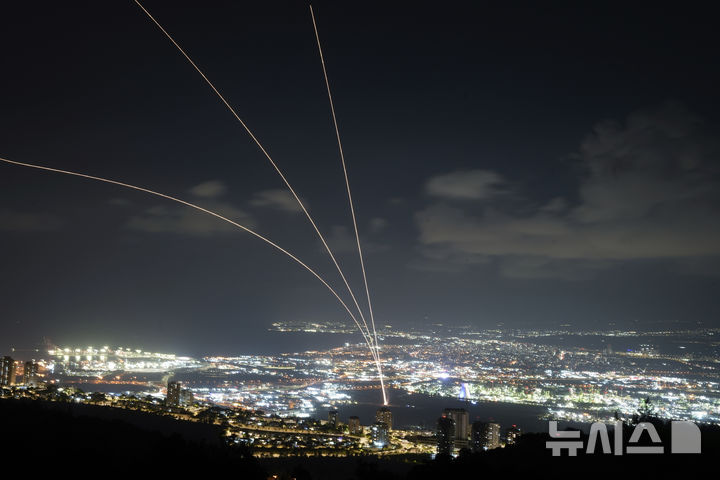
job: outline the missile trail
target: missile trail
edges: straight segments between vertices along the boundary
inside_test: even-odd
[[[373,341],[376,349],[378,348],[378,344],[373,311],[362,250],[359,235],[355,211],[349,182],[347,169],[333,100],[330,85],[316,21],[312,5],[309,5],[313,25],[327,91],[338,147],[344,174],[345,181],[348,199],[355,235],[357,247],[366,295],[368,304],[368,308],[372,330]],[[380,378],[381,386],[384,398],[384,404],[387,405],[387,397],[386,399],[382,373],[380,373]],[[377,369],[381,372],[381,368],[379,362],[379,352],[376,352]],[[368,327],[368,335],[370,331]]]
[[[109,179],[71,171],[57,169],[40,165],[26,163],[15,161],[0,157],[0,161],[10,164],[74,176],[107,183],[143,192],[176,202],[215,217],[247,232],[285,254],[309,272],[321,282],[339,302],[348,313],[362,333],[366,343],[372,352],[371,341],[356,318],[347,305],[332,287],[316,272],[310,267],[294,255],[277,244],[253,230],[215,212],[178,198],[162,193],[138,186]]]
[[[324,237],[303,203],[269,153],[263,145],[220,92],[198,66],[163,27],[138,0],[134,0],[148,17],[165,35],[201,76],[249,135],[272,165],[283,181],[301,208],[317,234],[341,277],[358,311],[359,315],[369,332],[362,310],[339,264],[326,241]]]

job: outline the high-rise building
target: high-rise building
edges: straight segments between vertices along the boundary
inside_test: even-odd
[[[511,445],[515,443],[522,432],[520,428],[515,425],[513,425],[505,430],[505,437],[507,445]]]
[[[383,422],[375,422],[370,428],[371,441],[376,448],[382,448],[389,444],[389,428],[387,424]]]
[[[450,416],[444,415],[437,420],[437,430],[436,434],[437,440],[437,455],[450,455],[454,452],[455,428],[455,422]]]
[[[11,386],[15,384],[15,380],[16,370],[15,362],[12,358],[8,356],[4,356],[0,361],[0,386]]]
[[[485,423],[480,421],[476,421],[472,423],[471,432],[471,436],[470,443],[471,449],[475,452],[481,451],[484,449],[485,441]]]
[[[328,420],[329,424],[333,427],[337,427],[338,425],[338,411],[336,410],[330,410],[328,413]]]
[[[187,389],[181,389],[180,394],[180,405],[191,405],[195,402],[195,398],[193,393],[189,390]]]
[[[478,451],[492,449],[500,447],[500,432],[501,426],[497,423],[485,423],[477,421],[472,424],[471,439],[471,447],[474,451]]]
[[[392,430],[393,424],[392,417],[392,413],[388,407],[382,407],[377,410],[376,415],[376,422],[381,422],[387,425],[388,430]]]
[[[180,382],[176,381],[169,381],[167,387],[166,404],[170,406],[179,406],[182,387]]]
[[[34,360],[29,360],[24,363],[23,374],[23,384],[27,386],[35,385],[37,384],[38,366],[37,362]]]
[[[348,425],[349,433],[352,435],[361,435],[363,430],[361,424],[360,426],[360,422],[359,417],[355,416],[351,416],[348,420]]]
[[[469,434],[469,414],[465,409],[459,408],[446,408],[443,412],[443,416],[446,416],[452,419],[455,423],[455,434],[454,438],[455,448],[458,449],[466,447],[468,442]]]
[[[492,449],[500,447],[500,436],[501,428],[500,424],[491,422],[486,424],[485,436],[486,440],[486,449]]]

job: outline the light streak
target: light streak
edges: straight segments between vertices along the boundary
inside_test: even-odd
[[[325,248],[342,279],[354,303],[363,322],[367,329],[367,323],[357,300],[339,264],[326,241],[324,237],[303,203],[281,170],[263,145],[220,92],[191,58],[163,27],[138,0],[134,0],[135,2],[152,21],[165,35],[201,76],[249,135],[272,165],[283,181],[307,217]],[[371,348],[373,357],[377,357],[376,349]]]
[[[309,5],[313,25],[327,91],[340,157],[343,169],[345,182],[351,214],[363,279],[368,305],[369,314],[372,327],[373,344],[376,350],[376,359],[383,395],[384,405],[388,403],[386,397],[382,372],[379,360],[378,344],[371,298],[368,285],[366,272],[357,223],[355,211],[348,176],[345,158],[343,149],[334,105],[325,62],[316,21],[312,5]]]
[[[159,192],[138,186],[118,181],[77,172],[58,169],[45,166],[20,162],[0,157],[0,161],[10,164],[69,175],[112,184],[150,194],[185,205],[217,218],[243,230],[275,248],[289,257],[304,268],[320,281],[340,303],[353,320],[362,334],[365,341],[372,353],[371,340],[347,305],[337,293],[321,276],[305,263],[291,253],[274,242],[249,228],[213,211],[204,208],[200,206],[184,200]]]

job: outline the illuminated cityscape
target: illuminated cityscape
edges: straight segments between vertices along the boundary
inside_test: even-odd
[[[661,418],[688,419],[699,423],[720,424],[720,376],[717,362],[706,349],[718,349],[715,329],[678,332],[584,332],[581,336],[565,331],[481,331],[437,325],[427,330],[400,331],[386,326],[378,332],[383,338],[383,366],[391,399],[390,407],[381,407],[372,356],[360,345],[347,344],[326,350],[269,355],[193,358],[126,347],[55,347],[44,358],[11,362],[4,356],[3,372],[10,372],[17,363],[15,377],[23,381],[4,380],[3,396],[69,396],[75,401],[151,411],[190,420],[205,419],[224,425],[228,441],[253,446],[260,455],[297,455],[303,451],[334,455],[355,455],[368,450],[384,454],[435,453],[438,439],[433,424],[438,416],[446,417],[452,428],[444,431],[455,453],[463,448],[490,449],[516,441],[517,432],[534,430],[536,424],[524,425],[518,420],[504,425],[491,420],[495,405],[519,405],[539,407],[536,418],[582,423],[629,418],[636,412],[640,401],[649,398]],[[295,332],[332,333],[341,337],[346,333],[340,324],[274,324],[275,335],[291,335]],[[432,401],[437,417],[408,420],[412,405],[393,405],[392,399],[402,396],[404,402]],[[374,417],[357,415],[360,403],[376,403]],[[478,421],[466,410],[477,406],[486,416]],[[467,407],[442,407],[449,401],[463,402]],[[52,395],[43,389],[52,386]],[[600,348],[582,345],[606,345]]]
[[[574,475],[579,472],[641,472],[648,477],[714,469],[720,438],[720,76],[718,19],[710,4],[499,2],[207,2],[131,0],[124,2],[11,2],[4,6],[0,24],[0,162],[0,447],[7,472],[44,470],[51,474],[184,477],[193,474],[255,480],[421,480]],[[579,457],[561,465],[554,457]]]

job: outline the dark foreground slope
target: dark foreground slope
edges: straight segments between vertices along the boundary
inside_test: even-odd
[[[635,476],[645,478],[683,478],[690,474],[696,476],[700,472],[716,472],[720,450],[720,426],[701,426],[702,454],[670,454],[670,423],[656,418],[647,418],[642,420],[654,424],[665,448],[665,454],[624,454],[618,456],[600,453],[603,449],[598,445],[595,454],[585,454],[583,450],[578,451],[576,456],[571,457],[565,452],[555,458],[545,444],[551,440],[548,434],[533,433],[523,435],[516,445],[480,453],[463,452],[455,459],[439,457],[432,461],[412,469],[405,477],[409,480],[425,480],[447,478],[501,478],[508,475],[530,478],[561,477],[565,476],[577,478],[592,477],[603,475],[609,478],[619,476],[624,477]],[[625,425],[624,446],[628,444],[634,425]],[[654,445],[645,434],[636,445],[649,446]],[[582,432],[580,439],[584,446],[588,446],[588,435]]]
[[[124,472],[146,474],[153,472],[188,475],[199,470],[207,475],[222,474],[232,478],[253,479],[269,478],[307,480],[401,480],[458,478],[467,479],[513,476],[585,476],[601,472],[609,476],[641,475],[646,478],[716,471],[720,452],[720,427],[704,427],[702,434],[702,454],[626,455],[587,455],[552,457],[544,443],[549,439],[546,434],[527,434],[514,446],[476,454],[464,452],[457,458],[423,459],[419,457],[393,457],[382,459],[369,457],[256,459],[246,450],[228,447],[219,442],[198,440],[198,432],[183,422],[138,416],[98,409],[71,408],[35,401],[0,400],[0,457],[5,468],[16,466],[26,469],[41,469],[46,473],[56,472],[91,473],[95,474]],[[668,424],[656,420],[656,426],[664,442],[668,446]],[[587,437],[583,435],[583,443],[587,445]]]
[[[84,473],[152,472],[181,473],[192,467],[201,467],[209,473],[235,471],[240,478],[264,479],[268,476],[247,451],[224,447],[220,442],[214,442],[187,440],[197,435],[186,423],[139,413],[99,407],[89,408],[33,401],[17,400],[0,400],[0,450],[5,468],[15,465],[22,468],[43,468],[47,473],[58,471]]]

